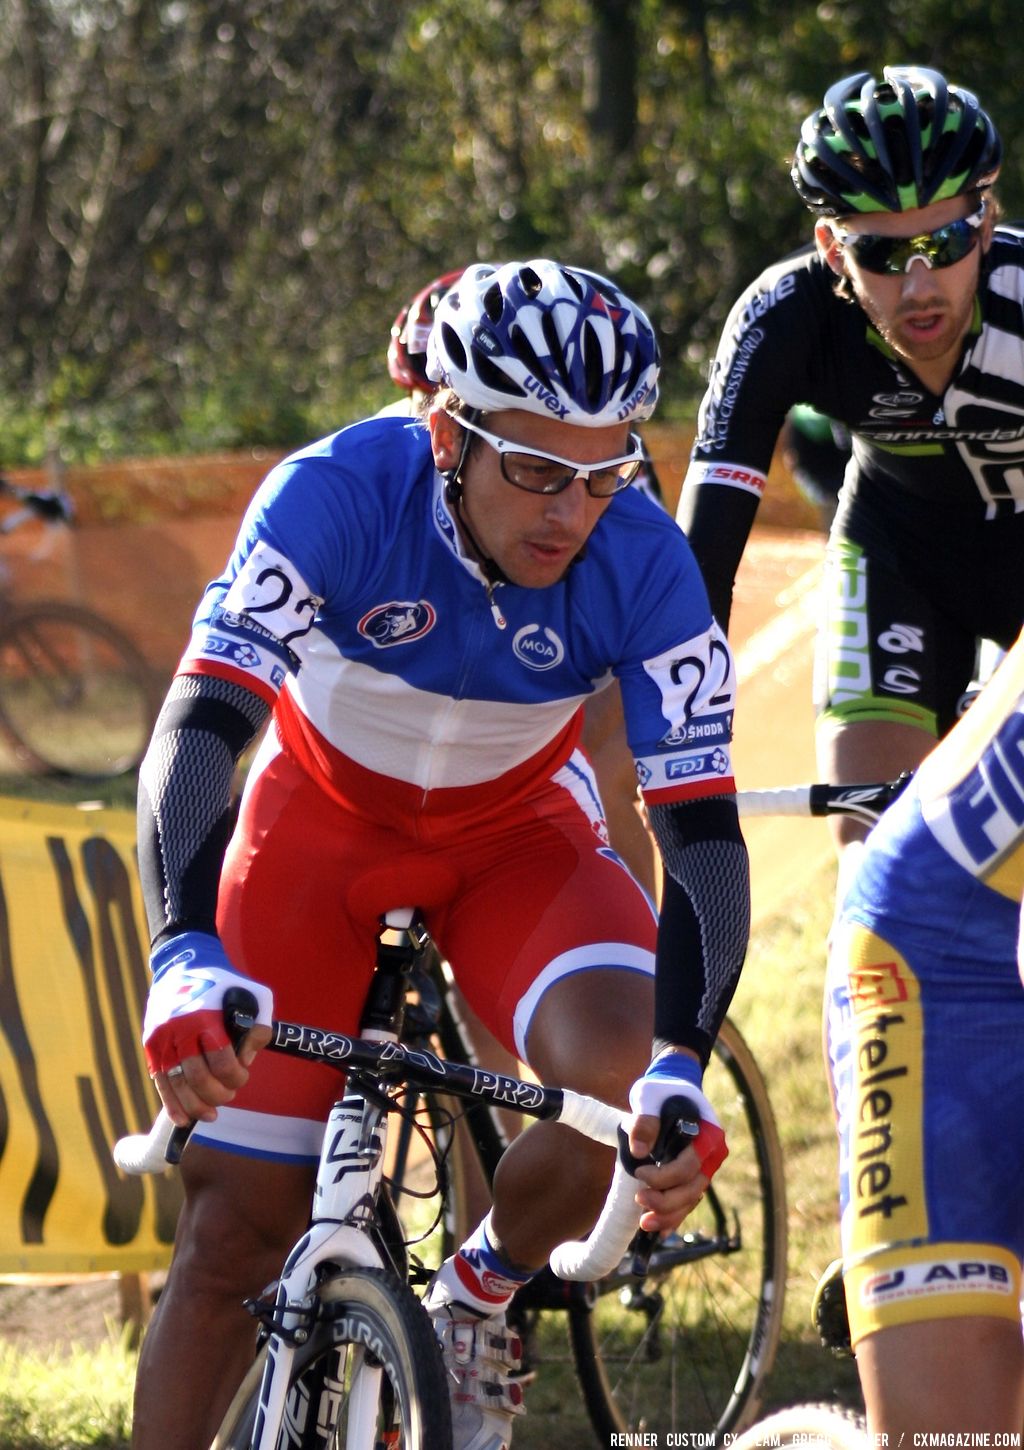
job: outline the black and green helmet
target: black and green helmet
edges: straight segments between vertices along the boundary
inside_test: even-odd
[[[972,92],[948,83],[938,71],[922,67],[885,67],[881,83],[865,71],[842,79],[828,89],[822,106],[803,123],[791,174],[802,200],[817,215],[836,216],[860,212],[899,211],[924,207],[933,202],[993,184],[1003,154],[998,132]]]

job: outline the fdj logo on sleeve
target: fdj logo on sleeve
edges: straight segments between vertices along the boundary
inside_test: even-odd
[[[207,636],[203,652],[227,658],[233,663],[243,668],[254,668],[260,664],[260,655],[251,645],[243,641],[229,639],[223,636],[211,633]]]
[[[680,757],[667,761],[665,765],[665,772],[667,780],[679,780],[695,775],[724,774],[728,767],[728,758],[722,750],[715,750],[710,755],[700,754]]]

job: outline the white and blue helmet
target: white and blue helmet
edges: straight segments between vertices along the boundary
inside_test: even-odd
[[[543,259],[501,265],[481,264],[470,266],[439,303],[427,349],[427,374],[434,382],[448,386],[470,407],[484,412],[517,409],[555,417],[574,425],[596,427],[646,420],[653,413],[658,397],[659,348],[648,317],[612,282],[599,274]]]

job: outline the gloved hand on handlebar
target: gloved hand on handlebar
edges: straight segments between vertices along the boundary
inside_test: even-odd
[[[702,1090],[702,1067],[696,1059],[682,1052],[665,1051],[649,1066],[643,1078],[635,1082],[630,1092],[630,1106],[637,1115],[651,1119],[650,1147],[657,1133],[657,1116],[663,1103],[671,1097],[683,1097],[692,1104],[700,1121],[699,1132],[689,1145],[695,1151],[704,1183],[699,1185],[701,1191],[729,1154],[724,1133],[711,1105]],[[671,1205],[645,1193],[637,1197],[655,1216],[641,1220],[642,1227],[662,1229],[675,1226],[682,1214],[673,1213]],[[683,1191],[687,1186],[683,1181],[674,1182],[671,1168],[664,1166],[659,1169],[641,1168],[637,1174],[660,1194],[676,1188]],[[684,1201],[686,1194],[674,1195],[685,1213],[695,1205]],[[636,1124],[630,1136],[630,1145],[636,1153],[637,1129]]]
[[[257,1024],[270,1028],[274,1001],[271,990],[240,973],[231,964],[218,938],[211,934],[188,930],[169,939],[152,954],[153,979],[144,1016],[143,1041],[150,1073],[167,1072],[187,1058],[206,1055],[231,1045],[225,1028],[223,1006],[225,992],[232,987],[243,987],[257,999]],[[248,1046],[238,1059],[247,1067],[256,1051]]]

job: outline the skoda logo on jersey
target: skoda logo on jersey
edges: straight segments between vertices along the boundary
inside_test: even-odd
[[[702,717],[698,720],[693,720],[674,726],[658,743],[658,749],[673,749],[703,741],[708,743],[720,740],[727,740],[731,737],[732,721],[732,711]]]
[[[513,652],[520,661],[530,669],[542,671],[556,667],[565,658],[565,647],[555,632],[547,627],[535,623],[524,626],[517,631],[512,642]]]
[[[376,607],[365,614],[358,624],[359,633],[369,639],[376,648],[385,648],[410,642],[422,637],[432,629],[436,621],[436,612],[429,602],[422,600],[416,602],[404,601],[393,601]]]

